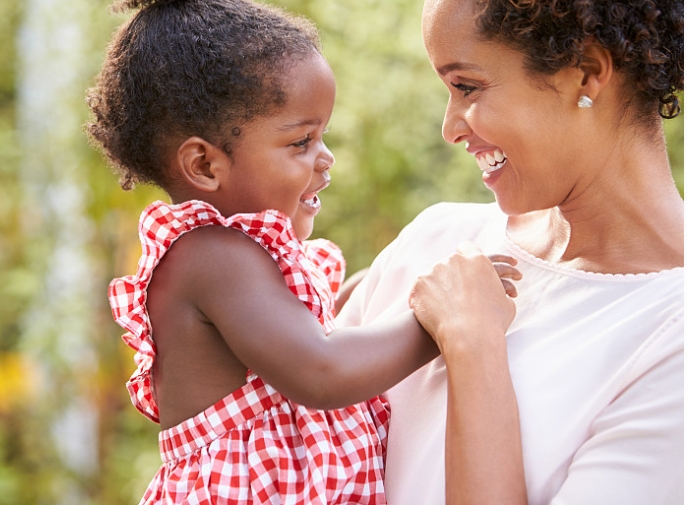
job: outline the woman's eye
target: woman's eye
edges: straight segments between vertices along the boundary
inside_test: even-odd
[[[460,91],[463,92],[464,97],[466,97],[471,93],[477,89],[475,86],[469,86],[465,84],[461,83],[455,83],[457,84],[452,83],[451,85]]]

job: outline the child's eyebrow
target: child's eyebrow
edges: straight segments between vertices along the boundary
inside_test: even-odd
[[[304,126],[317,126],[322,124],[322,119],[308,119],[310,120],[305,120],[294,123],[289,123],[278,127],[278,130],[285,131],[298,128]]]

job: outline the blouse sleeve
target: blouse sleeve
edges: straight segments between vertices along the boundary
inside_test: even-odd
[[[569,468],[568,475],[562,487],[552,501],[550,505],[607,505],[612,504],[635,505],[675,505],[683,503],[684,453],[684,412],[683,408],[684,386],[684,346],[683,341],[684,315],[680,314],[665,323],[657,331],[651,344],[634,365],[632,373],[625,387],[611,404],[603,410],[592,425],[589,438],[577,451]]]

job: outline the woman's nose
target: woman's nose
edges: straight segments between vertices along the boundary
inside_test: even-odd
[[[442,134],[445,141],[451,144],[455,144],[465,140],[471,131],[469,126],[465,120],[465,107],[460,105],[450,98],[448,102],[442,127]]]

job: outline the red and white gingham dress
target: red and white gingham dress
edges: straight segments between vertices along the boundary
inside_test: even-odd
[[[140,504],[356,504],[384,504],[383,463],[389,416],[388,405],[380,398],[342,409],[327,411],[314,410],[292,403],[254,374],[249,374],[245,385],[196,416],[160,433],[159,440],[163,464],[151,482]],[[334,328],[334,296],[343,278],[344,270],[343,258],[338,247],[326,240],[298,241],[287,216],[271,210],[255,214],[238,214],[226,219],[211,205],[198,200],[172,205],[157,201],[142,213],[139,225],[142,252],[136,275],[114,279],[109,286],[109,298],[115,321],[128,331],[122,338],[136,351],[135,360],[138,367],[127,384],[134,405],[151,420],[159,423],[159,414],[151,386],[151,368],[156,352],[145,304],[146,292],[153,270],[164,254],[180,236],[200,226],[217,225],[239,229],[261,245],[277,262],[290,289],[316,316],[328,333]]]

